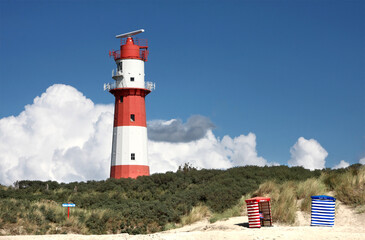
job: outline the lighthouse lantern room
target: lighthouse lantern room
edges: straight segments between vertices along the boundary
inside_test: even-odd
[[[136,178],[139,176],[149,175],[149,165],[147,155],[147,130],[145,104],[145,97],[155,88],[155,84],[150,82],[145,82],[144,64],[147,60],[148,52],[147,40],[133,38],[134,35],[144,32],[144,29],[139,30],[115,36],[121,39],[120,51],[110,51],[109,55],[113,57],[117,66],[112,72],[112,78],[116,81],[113,83],[104,84],[104,90],[107,90],[115,96],[114,122],[112,144],[111,165],[110,178]]]

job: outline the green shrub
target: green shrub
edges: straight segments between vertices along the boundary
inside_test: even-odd
[[[47,209],[44,213],[45,217],[45,220],[55,223],[59,222],[59,220],[56,215],[53,209]]]
[[[78,216],[78,220],[81,224],[85,223],[86,219],[86,214],[83,212],[78,212],[77,215]]]
[[[255,166],[237,167],[226,170],[197,170],[190,166],[181,166],[180,171],[141,177],[134,179],[109,179],[105,181],[96,181],[65,183],[33,181],[19,181],[16,187],[0,188],[0,223],[4,222],[3,214],[6,212],[11,214],[15,219],[24,221],[24,227],[29,234],[47,232],[94,234],[127,232],[131,234],[156,232],[181,223],[183,215],[187,219],[183,222],[194,222],[194,211],[202,206],[213,212],[212,221],[242,214],[246,209],[244,201],[239,203],[242,196],[254,192],[263,182],[270,181],[265,185],[261,185],[259,194],[269,194],[276,201],[282,192],[279,185],[289,180],[300,181],[320,176],[320,171],[310,171],[300,167],[290,168],[286,166],[260,167]],[[71,218],[67,221],[67,209],[60,206],[65,202],[73,202],[77,207],[72,209]],[[47,228],[48,224],[53,227],[57,225],[59,229]],[[5,223],[6,227],[13,224],[15,229],[16,223]]]
[[[27,214],[26,217],[28,221],[36,225],[41,226],[44,222],[43,218],[39,212],[31,212]]]
[[[85,224],[91,234],[105,234],[106,232],[106,224],[105,219],[103,219],[98,213],[94,213],[90,215],[90,217],[86,220]]]
[[[17,215],[13,212],[5,212],[4,214],[3,212],[2,218],[5,223],[16,223],[17,221]]]
[[[46,210],[45,205],[41,205],[39,209],[41,213],[45,213]]]
[[[214,222],[227,219],[231,217],[242,216],[240,215],[247,214],[247,209],[245,200],[251,197],[247,194],[247,195],[241,197],[241,198],[238,203],[231,208],[225,210],[224,212],[220,213],[213,213],[210,219],[209,218],[210,223],[214,223]]]

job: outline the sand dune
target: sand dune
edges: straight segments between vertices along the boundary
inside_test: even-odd
[[[247,216],[235,217],[225,221],[221,221],[211,224],[206,220],[202,221],[180,228],[159,233],[144,235],[130,235],[126,234],[108,235],[76,235],[72,234],[66,235],[22,236],[6,236],[0,237],[0,240],[6,239],[13,240],[17,239],[36,240],[89,240],[93,239],[108,240],[147,240],[151,239],[156,240],[209,240],[226,239],[233,240],[237,239],[258,240],[267,240],[290,239],[303,240],[340,239],[365,240],[365,213],[359,214],[354,213],[354,211],[348,207],[339,203],[336,209],[335,227],[310,227],[310,215],[305,213],[299,212],[295,226],[287,226],[274,223],[274,227],[268,227],[257,229],[251,229],[247,227],[248,220]]]

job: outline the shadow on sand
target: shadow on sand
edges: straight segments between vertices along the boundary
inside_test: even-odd
[[[235,225],[247,228],[249,228],[249,223],[247,222],[243,223],[241,223],[235,224]]]

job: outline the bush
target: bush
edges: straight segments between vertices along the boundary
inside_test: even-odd
[[[181,167],[179,171],[140,177],[136,179],[109,179],[105,181],[94,181],[65,183],[33,181],[19,181],[16,185],[17,187],[0,188],[0,214],[8,212],[17,220],[22,218],[27,233],[36,233],[49,232],[94,234],[126,232],[131,234],[156,232],[171,227],[184,221],[185,223],[194,221],[202,217],[210,216],[210,211],[214,212],[212,221],[240,214],[247,209],[244,202],[239,203],[242,196],[255,191],[263,182],[270,181],[262,186],[259,194],[268,194],[278,199],[281,190],[275,191],[284,182],[289,180],[300,181],[319,176],[320,171],[310,171],[300,167],[290,168],[286,166],[262,167],[253,166],[237,167],[226,170],[196,170],[188,164]],[[63,202],[72,202],[76,204],[76,208],[72,210],[71,219],[67,220],[66,215],[67,209],[60,207]],[[47,225],[54,227],[56,224],[60,229],[47,228]],[[4,217],[1,216],[0,222],[4,223]]]
[[[5,212],[2,216],[3,221],[6,223],[6,222],[9,223],[17,223],[17,218],[16,214],[11,213],[9,212]]]
[[[44,223],[44,220],[41,214],[37,211],[33,212],[31,212],[26,215],[26,220],[29,221],[29,222],[34,224],[40,226]]]
[[[45,216],[45,220],[55,223],[61,222],[60,221],[60,220],[57,216],[54,210],[52,209],[47,209],[44,214]]]
[[[250,195],[244,195],[246,196],[242,196],[238,203],[234,206],[231,208],[225,210],[224,212],[220,213],[213,213],[211,218],[209,219],[210,223],[213,223],[220,220],[224,220],[229,218],[232,217],[240,216],[244,214],[247,214],[247,208],[245,200],[251,197],[248,196]]]
[[[105,234],[106,232],[106,224],[105,219],[102,218],[99,214],[95,213],[94,213],[90,215],[90,216],[86,221],[85,223],[87,228],[88,228],[90,233],[93,234]]]

